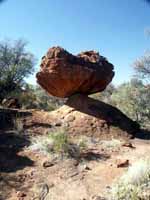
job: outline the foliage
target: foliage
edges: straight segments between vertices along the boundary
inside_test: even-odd
[[[33,138],[32,145],[31,143],[30,149],[41,152],[45,154],[47,154],[51,153],[51,152],[53,148],[53,142],[47,135],[45,136],[40,136]]]
[[[67,155],[70,153],[68,152],[69,148],[70,142],[66,133],[64,130],[58,130],[55,132],[48,133],[50,134],[46,136],[42,136],[34,138],[33,142],[32,143],[31,149],[33,150],[37,150],[46,154],[52,154],[63,155]]]
[[[36,86],[34,90],[34,95],[35,93],[37,103],[38,105],[37,107],[41,109],[49,111],[53,110],[57,108],[58,108],[61,104],[62,106],[65,101],[64,99],[56,97],[54,97],[46,93],[41,87],[37,86]]]
[[[81,150],[85,150],[87,147],[87,142],[84,140],[79,141],[79,144],[78,144]]]
[[[20,103],[22,108],[25,109],[41,109],[47,111],[51,111],[57,108],[64,103],[64,99],[59,98],[55,97],[52,96],[46,93],[43,89],[38,86],[34,86],[26,83],[22,89],[21,90],[17,89],[13,91],[8,93],[5,97],[6,98],[13,97],[18,99]]]
[[[69,143],[67,134],[63,131],[59,131],[61,132],[56,132],[55,134],[51,134],[50,133],[49,138],[53,140],[53,151],[56,153],[67,153],[68,151],[68,143]]]
[[[143,79],[145,79],[150,80],[150,53],[145,54],[143,57],[142,57],[138,59],[134,62],[134,67],[136,72],[138,76],[139,77]]]
[[[61,156],[62,159],[64,157],[77,159],[81,158],[82,153],[87,149],[87,144],[83,141],[72,141],[72,139],[68,136],[66,131],[63,129],[60,130],[55,131],[57,132],[52,132],[50,133],[46,136],[41,136],[34,138],[31,147],[30,145],[30,149],[42,152],[43,153],[52,156]]]
[[[112,198],[110,199],[117,200],[137,200],[141,199],[146,200],[150,198],[150,193],[145,192],[150,190],[150,158],[145,158],[147,159],[142,159],[138,161],[131,166],[128,170],[118,181],[112,188]]]
[[[106,88],[105,90],[100,93],[97,93],[90,96],[98,100],[103,101],[107,103],[111,103],[111,96],[116,90],[115,86],[113,84],[109,84]]]
[[[149,86],[146,86],[142,83],[143,82],[136,79],[132,79],[130,82],[122,84],[117,88],[116,92],[113,93],[111,97],[111,103],[115,106],[119,108],[121,110],[128,116],[134,120],[138,122],[143,126],[149,125],[150,115],[150,100],[149,102],[150,96],[150,90]]]
[[[35,61],[33,54],[32,54],[26,50],[26,43],[22,40],[18,40],[12,43],[10,41],[0,42],[0,94],[1,98],[4,98],[7,93],[15,90],[16,89],[20,89],[22,86],[24,82],[24,78],[29,76],[29,75],[33,73],[34,69],[34,65]]]
[[[126,114],[127,116],[141,124],[143,127],[148,126],[146,127],[150,127],[150,100],[149,102],[150,96],[150,87],[149,85],[145,85],[142,81],[134,78],[130,82],[124,83],[116,87],[110,84],[106,89],[105,91],[92,95],[92,97],[98,100],[100,100],[110,104],[116,107]]]
[[[101,140],[100,143],[102,147],[103,148],[109,150],[113,150],[111,149],[115,150],[119,149],[121,147],[122,143],[120,140],[116,139],[113,139],[109,140]]]

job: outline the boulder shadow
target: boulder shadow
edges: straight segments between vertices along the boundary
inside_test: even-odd
[[[137,132],[139,132],[140,128],[139,124],[136,122],[127,117],[125,114],[115,107],[113,106],[98,100],[92,98],[82,94],[77,94],[72,96],[71,96],[66,103],[66,105],[75,109],[76,110],[86,114],[97,118],[101,120],[105,120],[109,127],[114,126],[112,127],[117,127],[123,131],[126,132],[134,137]]]
[[[135,137],[143,140],[150,140],[150,130],[141,129],[138,133],[137,131],[137,135],[136,133]]]

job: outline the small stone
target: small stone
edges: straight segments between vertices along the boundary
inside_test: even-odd
[[[74,166],[78,166],[79,165],[79,161],[78,160],[74,160],[73,164]]]
[[[57,122],[53,125],[56,126],[57,126],[57,127],[62,125],[62,123],[61,122]]]
[[[46,168],[54,166],[54,163],[50,161],[46,161],[43,163],[43,167]]]
[[[84,167],[85,170],[91,170],[91,168],[89,168],[86,164]]]
[[[49,186],[49,188],[53,188],[55,186],[54,183],[50,183]]]
[[[18,198],[22,197],[26,197],[27,196],[24,192],[20,191],[17,192],[17,196]]]
[[[107,200],[103,197],[102,197],[94,195],[92,198],[92,200]]]
[[[128,167],[129,165],[129,160],[125,159],[125,160],[118,159],[120,160],[117,160],[117,168]]]
[[[82,164],[79,168],[80,171],[82,172],[86,170],[91,170],[91,168],[89,168],[85,163],[83,166]]]
[[[131,142],[125,142],[122,146],[124,147],[135,148]]]

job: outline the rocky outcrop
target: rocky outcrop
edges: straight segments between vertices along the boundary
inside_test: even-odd
[[[75,95],[70,98],[69,99],[66,103],[67,104],[63,106],[56,110],[51,112],[49,115],[50,119],[56,124],[58,124],[67,128],[68,133],[72,135],[84,135],[97,137],[101,139],[122,138],[132,138],[139,130],[139,125],[135,122],[130,119],[125,115],[118,109],[110,105],[100,101],[96,100],[93,99],[84,95],[78,94],[80,95]]]
[[[50,94],[54,96],[61,97],[68,97],[74,94],[78,93],[87,94],[91,94],[96,92],[103,91],[106,87],[111,81],[114,75],[113,69],[113,65],[107,61],[104,57],[100,56],[97,52],[93,51],[89,51],[83,52],[75,56],[69,53],[62,48],[58,47],[54,47],[49,49],[47,53],[42,59],[40,72],[38,72],[36,76],[37,78],[37,82]]]
[[[107,61],[104,57],[100,56],[97,52],[93,51],[89,51],[83,52],[75,56],[69,53],[62,48],[58,47],[54,47],[49,49],[47,53],[42,59],[41,67],[40,72],[36,73],[37,81],[48,93],[58,97],[69,97],[65,105],[54,111],[49,114],[48,118],[50,118],[53,126],[58,126],[67,128],[67,132],[73,135],[83,135],[92,136],[100,138],[109,138],[107,139],[122,137],[131,138],[138,132],[139,128],[138,124],[130,119],[119,110],[116,108],[103,102],[88,97],[88,95],[96,92],[103,91],[106,87],[111,81],[114,75],[113,65]]]

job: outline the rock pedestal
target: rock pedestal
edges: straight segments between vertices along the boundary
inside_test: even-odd
[[[72,135],[84,135],[96,137],[103,139],[120,138],[132,138],[139,130],[139,125],[135,122],[133,121],[125,115],[118,109],[110,105],[100,101],[96,100],[93,99],[85,95],[79,94],[80,95],[75,95],[70,98],[69,99],[66,103],[67,104],[63,106],[56,110],[51,112],[50,116],[56,124],[57,123],[62,124],[62,126],[67,127],[68,132]]]
[[[46,55],[42,58],[41,67],[40,71],[36,74],[37,81],[48,93],[58,97],[69,97],[65,105],[55,111],[51,112],[49,116],[56,124],[62,125],[67,127],[69,133],[73,135],[84,135],[97,137],[102,138],[110,138],[126,137],[130,138],[134,136],[139,129],[138,124],[127,117],[121,111],[114,107],[103,102],[95,100],[87,96],[90,94],[98,92],[103,91],[106,87],[111,81],[114,75],[113,65],[107,61],[104,57],[100,56],[97,52],[93,51],[89,51],[83,52],[75,56],[69,53],[61,47],[54,47],[49,49]]]

